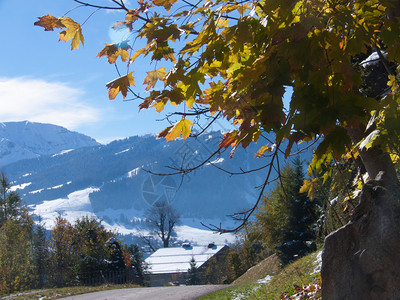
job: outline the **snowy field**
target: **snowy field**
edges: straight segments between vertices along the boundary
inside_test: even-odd
[[[140,221],[141,219],[134,216],[139,216],[142,214],[132,209],[126,210],[114,210],[108,209],[96,215],[93,212],[89,197],[92,192],[98,191],[98,188],[91,187],[71,193],[65,198],[44,201],[41,204],[29,206],[33,213],[40,217],[42,223],[46,229],[50,230],[54,227],[57,216],[60,215],[73,224],[77,218],[81,218],[85,216],[91,216],[96,217],[102,220],[102,224],[108,229],[122,235],[127,235],[132,234],[136,236],[140,234],[145,235],[149,235],[148,231],[123,225],[119,221],[122,214],[132,216],[131,221]],[[228,244],[236,242],[236,236],[233,234],[218,234],[208,230],[200,224],[200,220],[194,219],[181,219],[181,225],[176,226],[177,239],[183,241],[189,241],[194,244],[205,245],[211,242],[218,244]],[[206,224],[219,224],[219,220],[201,220]]]

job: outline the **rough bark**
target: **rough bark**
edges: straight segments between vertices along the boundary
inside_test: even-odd
[[[388,154],[383,152],[379,147],[374,147],[367,150],[363,149],[359,151],[360,156],[370,178],[376,180],[370,180],[363,186],[358,206],[354,209],[350,222],[326,238],[322,255],[322,267],[321,271],[322,283],[322,296],[323,300],[362,299],[366,300],[373,299],[400,299],[400,186],[394,166]],[[361,129],[347,129],[354,144],[358,143],[368,133]]]
[[[368,149],[359,149],[359,153],[364,166],[368,173],[370,178],[375,179],[379,172],[383,172],[385,177],[390,181],[397,181],[398,184],[396,171],[390,157],[388,153],[382,151],[379,146]],[[371,132],[373,128],[366,132],[363,128],[356,129],[352,128],[347,128],[347,131],[354,144],[358,143],[367,135]]]
[[[389,181],[384,179],[383,173],[379,173],[378,177],[364,185],[361,195],[360,204],[355,208],[350,223],[326,237],[322,258],[323,263],[321,272],[322,280],[322,299],[380,299],[400,299],[400,188],[398,184],[392,184],[398,180]]]

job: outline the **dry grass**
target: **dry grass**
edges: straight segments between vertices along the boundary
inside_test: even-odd
[[[279,258],[274,254],[265,259],[255,266],[251,268],[245,273],[234,281],[233,284],[253,283],[264,278],[268,275],[273,276],[279,273],[281,269]]]

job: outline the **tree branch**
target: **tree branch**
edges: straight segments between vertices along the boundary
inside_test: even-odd
[[[262,185],[259,195],[255,204],[249,209],[243,212],[237,213],[230,215],[234,220],[242,221],[238,226],[232,229],[224,229],[220,226],[218,227],[212,224],[206,225],[202,222],[201,223],[203,226],[213,231],[221,233],[233,233],[239,230],[244,227],[250,217],[254,212],[258,206],[264,194],[264,191],[267,185],[270,181],[270,177],[272,172],[274,160],[278,158],[278,150],[282,142],[279,142],[275,150],[270,163],[268,172],[264,182]]]
[[[102,6],[84,2],[79,0],[73,0],[73,1],[88,7],[90,7],[102,9],[118,10],[122,10],[129,11],[129,9],[125,7],[125,4],[124,6],[122,2],[122,4],[115,1],[112,1],[115,3],[120,6],[118,7]]]

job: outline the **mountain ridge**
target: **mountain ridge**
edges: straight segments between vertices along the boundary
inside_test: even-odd
[[[97,145],[100,144],[92,138],[77,132],[71,131],[63,127],[57,125],[40,123],[25,121],[20,122],[4,122],[0,123],[0,167],[20,160],[36,158],[42,155],[50,155],[58,153],[62,151]]]

